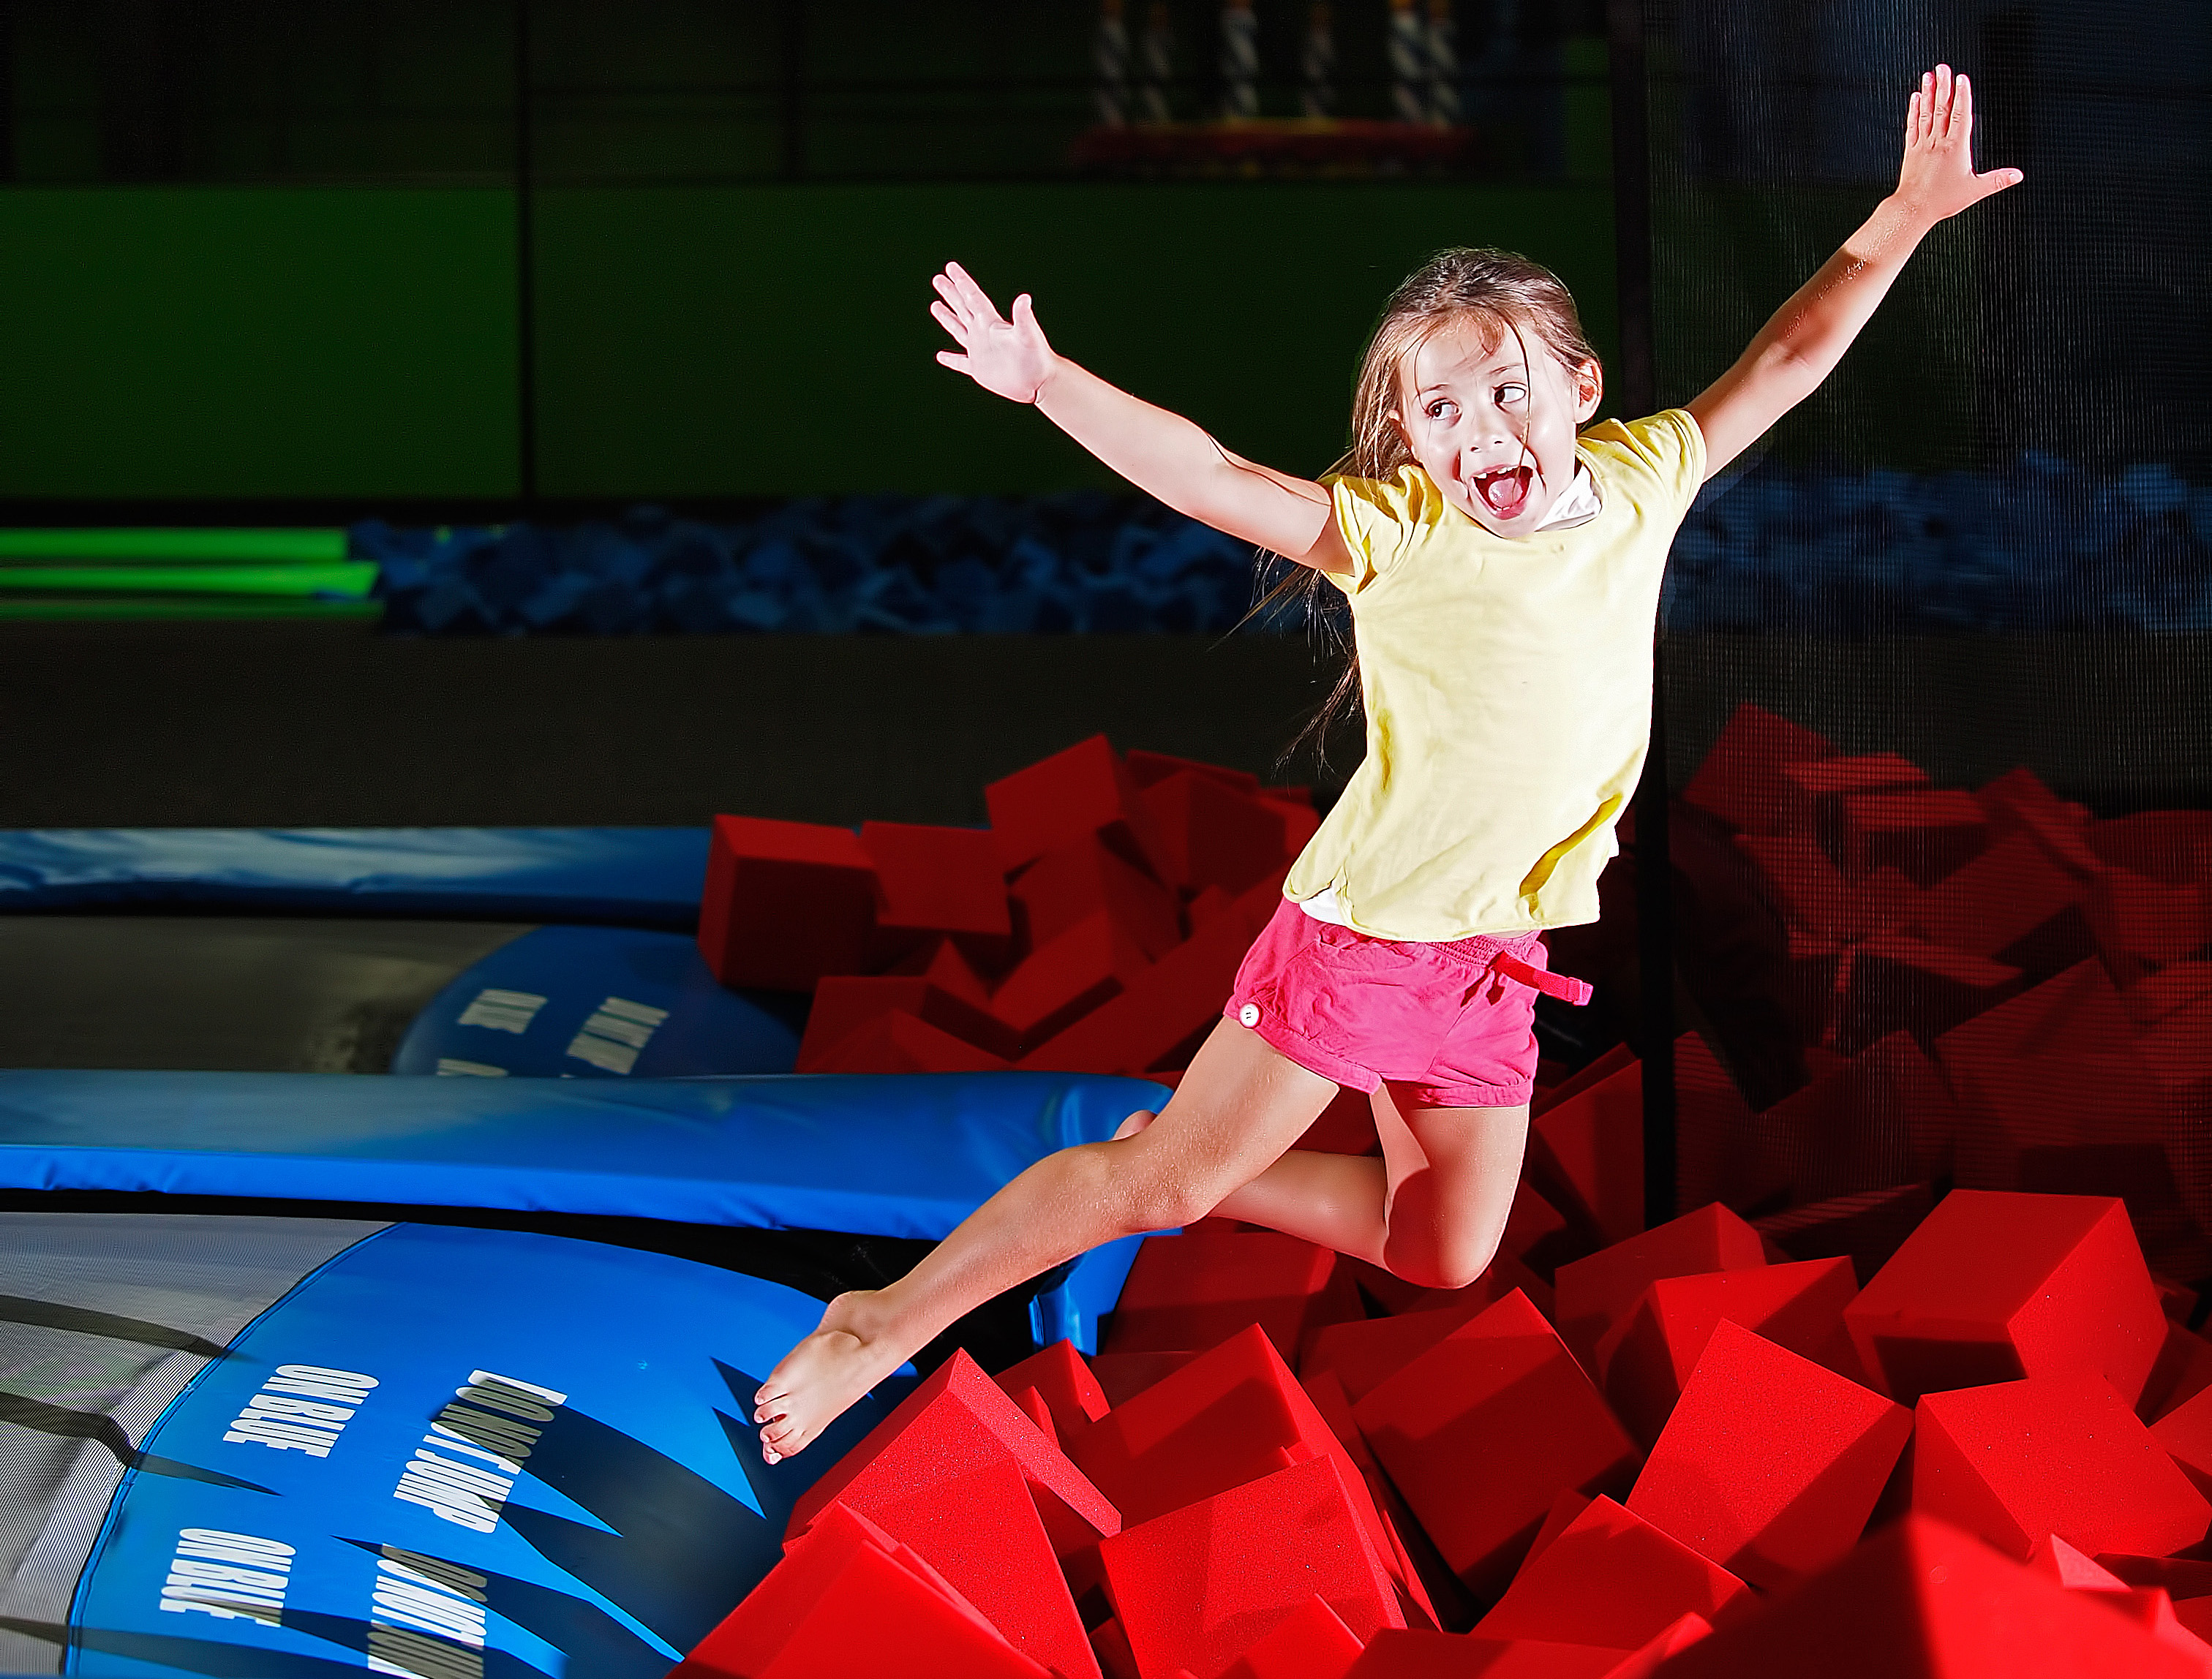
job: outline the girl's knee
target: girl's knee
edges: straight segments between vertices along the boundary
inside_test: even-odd
[[[1206,1216],[1222,1197],[1206,1185],[1193,1183],[1191,1175],[1158,1149],[1133,1146],[1134,1134],[1103,1147],[1112,1203],[1128,1233],[1176,1228]]]
[[[1403,1241],[1394,1233],[1384,1252],[1388,1270],[1401,1280],[1425,1288],[1457,1290],[1472,1285],[1487,1270],[1494,1258],[1497,1245],[1494,1240],[1486,1244],[1413,1244]]]

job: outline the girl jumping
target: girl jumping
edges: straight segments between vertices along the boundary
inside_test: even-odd
[[[957,1318],[991,1297],[1102,1243],[1216,1215],[1267,1226],[1371,1262],[1425,1287],[1464,1287],[1491,1263],[1520,1174],[1534,1067],[1534,992],[1575,988],[1545,972],[1542,929],[1597,919],[1597,880],[1647,753],[1656,608],[1670,542],[1701,485],[1821,384],[1934,225],[2022,179],[2019,170],[1974,172],[1969,80],[1938,65],[1911,98],[1898,190],[1759,332],[1734,367],[1683,409],[1594,426],[1602,375],[1565,288],[1535,263],[1492,250],[1445,251],[1393,294],[1362,362],[1341,472],[1316,482],[1241,459],[1188,420],[1146,403],[1054,353],[1023,294],[1006,319],[957,264],[937,276],[932,312],[960,346],[937,359],[1001,397],[1032,404],[1105,464],[1170,506],[1313,571],[1349,600],[1367,740],[1365,760],[1287,876],[1283,903],[1244,961],[1224,1015],[1159,1114],[1133,1114],[1111,1141],[1066,1149],[1033,1165],[990,1198],[904,1277],[882,1290],[842,1294],[757,1390],[755,1415],[768,1462],[793,1454]],[[1291,1148],[1342,1085],[1372,1093],[1381,1160]]]

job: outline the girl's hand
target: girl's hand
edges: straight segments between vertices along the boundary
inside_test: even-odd
[[[985,294],[961,266],[953,262],[933,279],[939,300],[931,304],[931,313],[960,344],[963,353],[939,350],[935,358],[940,364],[968,375],[986,391],[1020,403],[1034,403],[1057,360],[1036,320],[1030,296],[1025,293],[1014,300],[1012,321],[1002,317]]]
[[[1945,219],[2001,191],[2021,183],[2024,177],[2018,168],[2003,168],[1977,175],[1972,166],[1972,91],[1968,77],[1941,64],[1925,75],[1910,103],[1905,129],[1905,146],[1897,197],[1927,224]]]

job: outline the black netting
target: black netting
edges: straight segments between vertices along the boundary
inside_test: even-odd
[[[1680,1205],[1719,1197],[1792,1232],[1820,1223],[1810,1203],[1863,1221],[1948,1185],[2125,1195],[2154,1265],[2181,1278],[2212,1271],[2212,9],[2132,0],[2096,7],[1967,0],[1648,0],[1653,360],[1659,401],[1684,402],[1725,368],[1770,312],[1849,235],[1894,182],[1906,99],[1920,70],[1945,60],[1976,78],[1980,165],[2018,164],[2027,183],[1935,231],[1839,373],[1700,501],[1678,541],[1662,634],[1662,703],[1673,810]]]

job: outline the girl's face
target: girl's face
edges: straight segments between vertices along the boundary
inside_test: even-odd
[[[1570,369],[1549,353],[1539,336],[1524,325],[1517,333],[1477,317],[1465,315],[1428,335],[1399,364],[1400,403],[1393,416],[1415,458],[1454,505],[1496,535],[1516,539],[1529,537],[1573,479],[1577,428],[1595,413],[1602,390],[1595,363]]]

